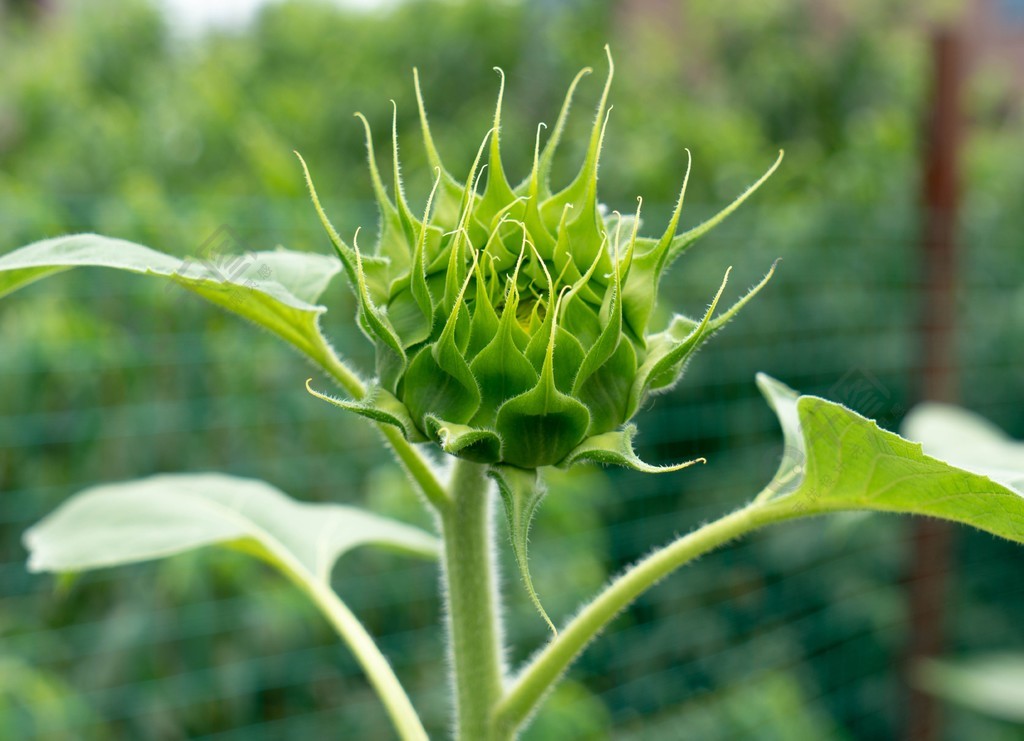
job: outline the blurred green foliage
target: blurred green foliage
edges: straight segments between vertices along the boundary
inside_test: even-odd
[[[611,41],[618,67],[600,185],[610,207],[630,211],[643,193],[646,234],[660,233],[692,150],[694,165],[684,219],[690,225],[741,190],[785,147],[786,165],[756,200],[681,261],[664,287],[671,307],[696,314],[730,263],[736,285],[750,284],[781,254],[780,275],[750,311],[692,363],[687,379],[640,418],[642,452],[652,461],[708,456],[708,466],[663,478],[595,471],[557,478],[534,527],[531,552],[537,586],[553,616],[564,616],[613,572],[669,537],[740,503],[771,475],[782,444],[751,380],[760,369],[803,391],[826,394],[894,426],[913,400],[918,359],[918,163],[928,87],[927,37],[921,21],[880,0],[851,4],[833,24],[809,11],[810,3],[694,0],[647,20],[627,2],[408,2],[377,12],[338,9],[328,3],[286,2],[267,7],[250,28],[181,39],[150,4],[134,0],[62,4],[38,17],[9,14],[0,23],[0,251],[62,232],[97,230],[181,255],[208,252],[212,240],[231,249],[327,249],[290,150],[303,152],[334,221],[346,232],[373,225],[358,109],[385,133],[395,99],[409,191],[418,200],[429,182],[416,132],[411,68],[418,64],[436,140],[451,170],[464,171],[489,124],[499,64],[509,76],[504,121],[509,173],[527,173],[537,121],[553,122],[566,84],[581,65],[603,65],[602,44]],[[302,387],[306,369],[269,339],[181,295],[123,276],[84,271],[26,291],[0,305],[0,738],[266,739],[300,734],[386,738],[386,720],[356,667],[311,607],[267,569],[230,555],[200,554],[56,584],[25,573],[20,533],[71,492],[91,483],[170,470],[221,470],[264,478],[301,499],[363,501],[384,512],[422,523],[422,509],[367,427],[310,398]],[[907,521],[859,517],[793,524],[731,547],[668,580],[620,619],[588,653],[527,734],[529,738],[757,738],[892,738],[900,722],[899,658],[908,628],[902,586],[907,549]],[[1021,437],[1024,354],[1024,261],[1020,260],[1024,167],[1021,114],[996,75],[981,72],[969,95],[959,311],[964,401]],[[443,733],[448,711],[434,567],[368,551],[346,557],[335,585],[383,644],[433,732]],[[957,579],[948,603],[952,650],[1023,647],[1024,601],[1018,549],[963,530]],[[368,347],[355,330],[349,293],[340,283],[331,292],[325,328],[345,354],[368,369]],[[507,562],[505,595],[519,661],[546,636]],[[598,83],[583,86],[570,127],[586,130]],[[572,172],[581,153],[568,148],[560,165]],[[374,142],[383,164],[391,143]]]

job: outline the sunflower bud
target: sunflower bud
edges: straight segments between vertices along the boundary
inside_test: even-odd
[[[481,463],[504,464],[526,469],[592,460],[648,469],[632,453],[630,420],[647,396],[676,383],[689,357],[759,289],[770,275],[728,311],[713,318],[722,288],[699,321],[676,315],[665,330],[651,334],[648,329],[660,277],[677,257],[756,189],[775,167],[723,212],[692,231],[676,234],[686,181],[668,228],[660,239],[639,237],[640,215],[607,214],[597,198],[598,163],[605,131],[612,65],[609,70],[582,168],[565,189],[553,192],[548,178],[575,87],[590,70],[582,70],[571,85],[557,122],[542,150],[538,128],[532,171],[517,187],[510,184],[501,161],[502,83],[492,129],[488,133],[463,184],[447,173],[432,139],[417,77],[416,89],[425,149],[437,176],[421,218],[410,209],[402,189],[396,127],[392,126],[394,199],[389,198],[374,159],[370,127],[364,118],[371,178],[381,215],[380,237],[372,256],[343,241],[325,216],[307,173],[307,179],[318,212],[357,294],[359,326],[376,347],[376,380],[367,399],[342,404],[353,412],[396,426],[412,441],[434,440],[447,453]]]
[[[676,314],[662,331],[649,332],[661,275],[698,238],[719,223],[768,178],[780,161],[726,209],[694,229],[676,234],[690,167],[668,227],[660,238],[640,237],[640,210],[629,216],[606,212],[597,199],[598,165],[605,132],[613,67],[609,53],[609,70],[580,172],[556,193],[549,177],[575,88],[590,69],[582,70],[572,82],[558,118],[543,148],[538,127],[531,173],[517,186],[509,182],[501,160],[502,77],[494,121],[462,183],[445,170],[431,135],[418,78],[414,77],[425,150],[436,179],[421,216],[411,210],[402,188],[396,126],[392,124],[393,198],[389,197],[374,158],[370,128],[364,117],[371,180],[381,216],[379,239],[371,256],[344,242],[324,214],[307,169],[306,178],[317,211],[357,294],[359,326],[376,347],[376,376],[370,393],[360,401],[341,401],[312,392],[355,413],[398,427],[410,442],[433,441],[451,455],[490,465],[503,494],[519,562],[531,595],[539,607],[526,570],[526,531],[542,491],[535,472],[539,467],[589,461],[617,464],[649,472],[681,469],[694,461],[664,468],[645,465],[633,452],[634,427],[628,423],[649,395],[668,389],[680,379],[688,359],[766,283],[772,272],[731,308],[715,317],[725,280],[699,320]]]

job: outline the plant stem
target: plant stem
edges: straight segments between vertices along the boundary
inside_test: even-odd
[[[366,395],[366,386],[360,379],[337,355],[330,347],[324,339],[323,341],[324,351],[322,355],[313,356],[315,361],[331,375],[352,398],[361,399]]]
[[[465,741],[486,741],[496,738],[491,731],[491,711],[502,695],[503,663],[493,547],[492,493],[482,465],[456,459],[449,488],[450,504],[441,512],[450,658],[453,675],[455,709],[457,718],[456,737]]]
[[[496,729],[508,733],[513,732],[532,714],[545,694],[583,649],[615,616],[639,595],[672,571],[699,556],[731,540],[772,521],[789,518],[784,515],[765,516],[759,505],[750,505],[686,535],[638,562],[617,578],[576,616],[520,673],[494,711],[494,721]]]
[[[400,462],[426,498],[435,509],[442,509],[448,502],[448,496],[439,480],[422,454],[404,438],[397,428],[384,424],[376,425]],[[315,360],[353,399],[363,399],[367,392],[365,385],[324,342],[327,351],[323,357],[315,356]]]
[[[428,741],[428,737],[416,712],[388,662],[362,624],[328,585],[312,580],[301,584],[352,651],[377,693],[393,723],[402,741]]]
[[[377,424],[378,428],[393,450],[397,458],[428,501],[437,511],[450,504],[448,495],[429,464],[421,452],[405,439],[397,428],[384,424]]]

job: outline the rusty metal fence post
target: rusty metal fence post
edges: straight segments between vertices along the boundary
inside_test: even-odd
[[[932,94],[927,112],[926,141],[923,149],[920,338],[921,361],[918,394],[922,400],[956,402],[958,379],[955,357],[956,248],[959,202],[959,151],[961,129],[962,42],[956,30],[943,27],[932,33]],[[905,677],[921,659],[941,653],[945,640],[946,603],[953,570],[953,531],[948,522],[924,519],[912,524],[911,553],[907,587],[909,631],[904,670]],[[909,741],[937,741],[942,735],[941,707],[939,701],[909,685],[904,734]]]

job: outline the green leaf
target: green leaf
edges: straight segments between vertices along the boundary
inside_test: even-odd
[[[989,421],[965,409],[951,405],[928,402],[916,406],[905,418],[901,431],[906,438],[920,442],[928,454],[970,471],[987,476],[1017,491],[1024,493],[1024,443],[1012,439]]]
[[[782,518],[847,510],[867,510],[924,515],[959,522],[1017,542],[1024,543],[1024,490],[1012,488],[983,474],[964,470],[924,453],[921,445],[879,428],[877,424],[836,403],[812,396],[802,396],[777,381],[761,373],[757,383],[779,417],[787,446],[775,478],[758,498],[768,515]],[[977,450],[987,450],[983,436],[965,427],[966,439],[978,441]],[[984,433],[1004,444],[989,428]],[[979,452],[965,456],[976,462]]]
[[[587,438],[560,463],[560,467],[568,468],[576,464],[588,462],[621,466],[645,473],[664,473],[677,471],[698,463],[707,463],[703,457],[677,464],[661,466],[648,464],[639,459],[633,449],[632,442],[637,430],[636,425],[628,424],[621,430],[604,433]]]
[[[547,185],[542,186],[540,182],[540,140],[541,130],[547,127],[544,123],[539,123],[536,132],[533,166],[529,177],[516,189],[516,193],[526,201],[519,201],[523,206],[512,209],[508,212],[522,223],[525,231],[529,232],[535,247],[541,255],[551,255],[554,249],[555,239],[548,229],[543,220],[540,209],[541,202],[550,195]],[[546,194],[542,196],[542,188]]]
[[[495,309],[495,303],[489,291],[493,289],[496,293],[501,288],[488,285],[484,263],[491,263],[491,258],[484,253],[475,265],[475,293],[469,331],[469,339],[466,345],[465,352],[466,357],[475,359],[486,346],[492,342],[500,327],[500,321]]]
[[[29,569],[35,572],[81,571],[156,559],[211,545],[233,546],[262,557],[304,585],[328,585],[333,566],[339,557],[355,547],[372,543],[423,556],[437,556],[437,539],[422,530],[351,507],[333,504],[299,503],[266,483],[219,474],[158,475],[131,482],[101,485],[79,492],[25,534],[24,541],[30,552]]]
[[[330,587],[331,572],[339,557],[360,545],[375,544],[420,556],[436,557],[440,551],[437,539],[422,530],[348,506],[295,502],[267,483],[217,474],[161,475],[136,481],[93,487],[77,494],[25,534],[24,541],[30,552],[29,570],[59,572],[82,571],[161,558],[212,545],[220,545],[261,558],[282,571],[314,601],[353,652],[383,702],[401,739],[427,739],[426,735],[411,703],[384,657],[361,624]]]
[[[1024,724],[1024,654],[998,653],[975,656],[966,659],[952,660],[926,660],[914,669],[914,683],[921,688],[947,701],[961,705],[988,716],[1019,724]]]
[[[425,313],[417,302],[414,294],[410,287],[410,280],[408,276],[396,281],[393,287],[393,293],[386,305],[386,315],[391,326],[401,340],[403,348],[407,350],[429,339],[433,328],[432,324],[433,312]]]
[[[441,180],[440,172],[428,198],[414,250],[412,267],[408,279],[408,292],[415,309],[406,308],[405,332],[394,318],[396,325],[407,347],[428,340],[433,329],[433,302],[428,286],[425,272],[427,260],[426,253],[429,234],[431,230],[429,222],[435,195]],[[393,313],[398,311],[402,303],[393,295],[389,307]]]
[[[568,395],[572,390],[574,380],[585,359],[586,353],[579,340],[559,325],[555,330],[555,339],[552,368],[555,386],[559,391]],[[543,343],[529,344],[525,355],[537,371],[543,371],[546,349]]]
[[[326,309],[315,303],[340,267],[339,261],[332,257],[283,250],[258,252],[222,257],[215,261],[179,259],[132,242],[91,234],[81,234],[40,241],[0,256],[0,298],[41,278],[75,267],[106,267],[170,279],[184,288],[274,333],[322,365],[332,353],[318,326],[319,317]]]
[[[692,166],[692,156],[687,148],[687,166],[678,198],[668,225],[664,234],[659,240],[641,240],[641,244],[646,245],[649,249],[641,249],[639,254],[633,259],[631,269],[623,287],[623,310],[625,321],[637,337],[644,337],[656,302],[663,269],[663,262],[678,227]]]
[[[586,408],[579,402],[547,385],[543,378],[534,389],[508,401],[499,409],[496,421],[496,429],[505,442],[504,459],[512,464],[530,468],[555,464],[582,439],[588,427],[590,416]]]
[[[697,240],[722,222],[767,181],[781,163],[784,154],[780,151],[777,160],[759,179],[730,204],[717,214],[699,225],[679,235],[674,234],[680,218],[690,172],[690,160],[688,151],[688,163],[683,185],[666,232],[658,241],[639,240],[637,244],[643,244],[648,248],[638,252],[633,268],[623,288],[623,309],[626,322],[639,337],[644,335],[655,304],[661,278],[675,260]]]
[[[557,635],[557,630],[542,605],[533,585],[528,564],[528,536],[533,517],[539,504],[546,492],[545,488],[536,470],[527,470],[505,465],[498,465],[489,468],[489,475],[496,481],[503,500],[513,551],[525,587],[532,602],[553,633]]]
[[[352,288],[356,288],[358,280],[356,266],[357,260],[355,251],[340,236],[328,217],[320,201],[309,169],[301,154],[295,152],[303,170],[307,189],[319,219],[330,241],[344,268]],[[363,258],[365,277],[371,294],[381,299],[387,295],[389,261],[383,257]]]

